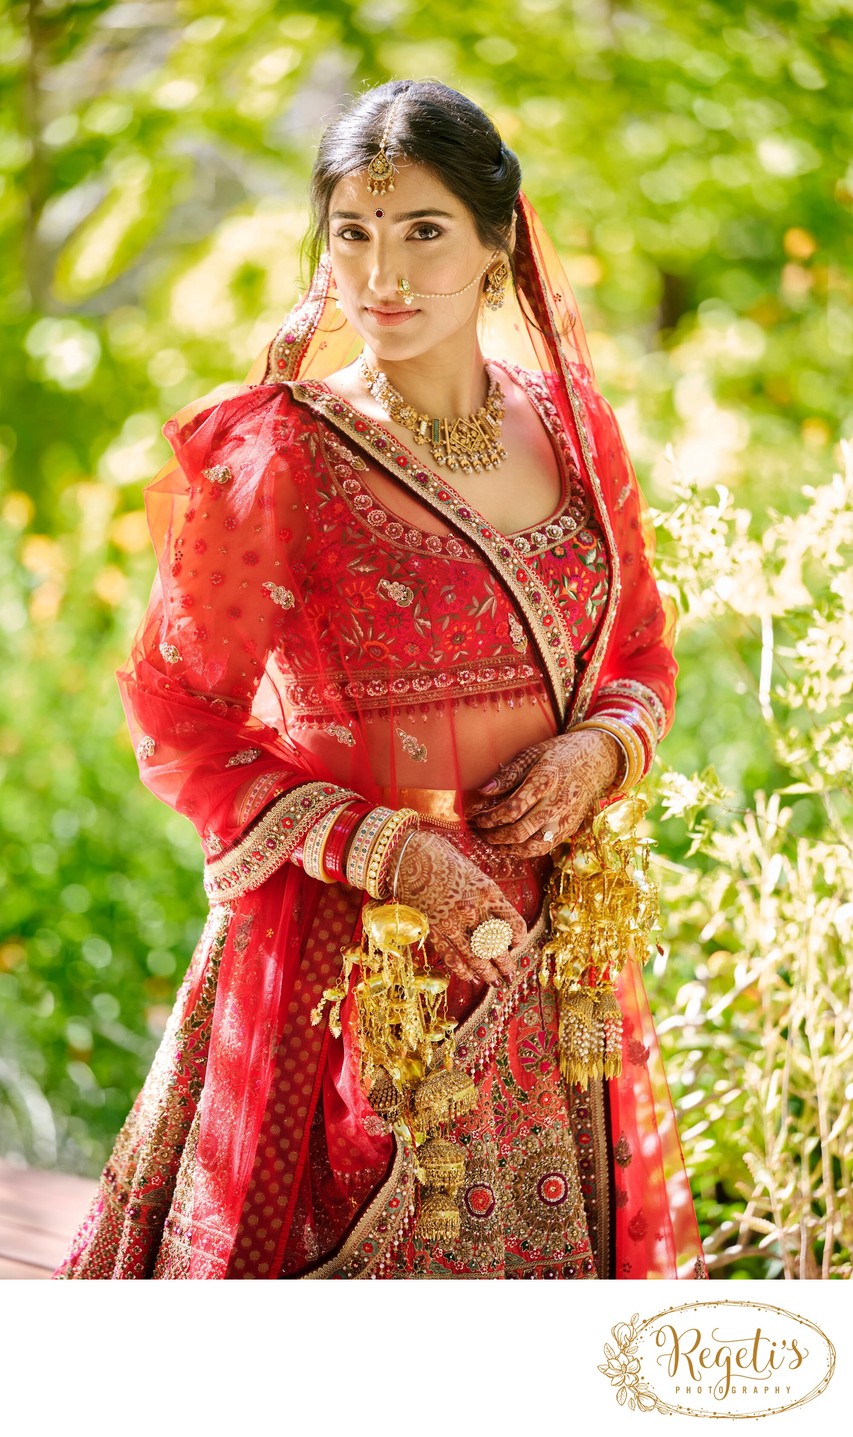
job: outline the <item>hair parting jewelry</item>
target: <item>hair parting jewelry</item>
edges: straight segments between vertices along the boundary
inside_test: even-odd
[[[382,196],[395,188],[393,178],[396,168],[386,153],[386,147],[395,110],[405,91],[402,91],[395,96],[388,110],[379,148],[367,167],[368,185],[368,193],[375,196]]]

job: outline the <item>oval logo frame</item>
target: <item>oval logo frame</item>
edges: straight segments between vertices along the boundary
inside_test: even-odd
[[[835,1371],[836,1349],[826,1333],[813,1320],[771,1304],[749,1300],[721,1299],[680,1303],[641,1320],[636,1312],[628,1322],[618,1323],[610,1330],[615,1343],[604,1344],[606,1362],[598,1367],[616,1389],[616,1401],[630,1410],[702,1417],[754,1419],[787,1411],[814,1399],[826,1389]]]

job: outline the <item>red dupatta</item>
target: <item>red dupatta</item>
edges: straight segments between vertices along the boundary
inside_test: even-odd
[[[286,322],[249,379],[264,378],[217,403],[201,401],[164,427],[176,455],[145,493],[160,568],[151,606],[119,683],[146,785],[196,824],[205,849],[211,901],[230,905],[197,1132],[189,1277],[224,1277],[248,1188],[270,1091],[276,1054],[300,978],[301,959],[319,887],[286,859],[299,836],[344,786],[379,802],[351,706],[330,696],[335,728],[353,734],[348,751],[325,764],[293,728],[279,662],[288,642],[331,677],[328,637],[304,603],[302,554],[317,538],[305,492],[305,463],[317,439],[310,421],[318,408],[344,432],[346,415],[330,412],[315,382],[351,358],[358,341],[335,309],[327,265],[321,265],[308,294]],[[661,738],[672,722],[674,704],[673,613],[652,577],[653,532],[615,417],[595,386],[579,315],[567,283],[527,200],[519,198],[516,261],[519,293],[483,341],[490,356],[542,372],[607,541],[612,581],[599,634],[577,669],[569,636],[542,595],[538,602],[524,562],[451,489],[420,481],[391,449],[370,452],[396,479],[483,554],[531,633],[552,696],[555,730],[592,713],[607,684],[627,680],[654,694],[661,715]],[[620,1168],[616,1216],[616,1274],[626,1277],[690,1276],[700,1246],[669,1098],[639,971],[631,969],[618,990],[626,1020],[623,1077],[608,1085],[614,1139],[631,1161]],[[380,1171],[392,1158],[392,1140],[350,1122],[352,1166]],[[339,1070],[345,1114],[364,1101]],[[304,1115],[303,1148],[318,1095],[313,1091]],[[348,438],[369,447],[370,436],[353,429]],[[239,869],[242,876],[230,892],[225,878]]]

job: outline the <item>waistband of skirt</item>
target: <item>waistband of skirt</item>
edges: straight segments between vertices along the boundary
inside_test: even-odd
[[[449,823],[462,826],[465,807],[483,797],[478,790],[450,790],[407,787],[393,788],[385,786],[381,790],[381,802],[387,806],[397,808],[411,808],[427,819],[438,822]]]

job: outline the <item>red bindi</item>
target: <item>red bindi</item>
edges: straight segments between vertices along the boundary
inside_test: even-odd
[[[384,210],[378,208],[375,212],[375,216],[378,218],[384,217]]]

